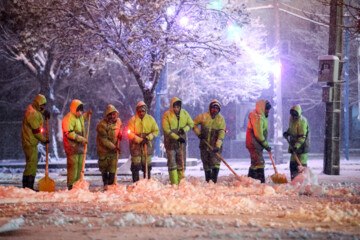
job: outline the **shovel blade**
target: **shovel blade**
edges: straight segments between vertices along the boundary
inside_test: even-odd
[[[271,177],[272,181],[276,184],[283,184],[288,183],[286,176],[283,174],[273,174]]]
[[[50,192],[55,192],[55,181],[50,178],[47,176],[45,176],[45,177],[39,180],[39,191]]]

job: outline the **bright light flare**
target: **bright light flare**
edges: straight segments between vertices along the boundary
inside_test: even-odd
[[[175,8],[176,7],[172,6],[168,8],[167,9],[166,14],[169,16],[174,16],[175,14]]]
[[[232,25],[229,25],[227,30],[228,32],[228,34],[231,39],[238,40],[240,39],[242,31],[240,27],[236,25],[230,24]]]
[[[211,4],[212,7],[216,9],[221,9],[221,2],[219,1],[212,1]]]
[[[189,18],[185,16],[183,18],[182,16],[179,22],[182,27],[186,27],[187,26],[189,22]]]

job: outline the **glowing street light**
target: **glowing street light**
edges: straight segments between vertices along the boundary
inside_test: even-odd
[[[219,1],[211,1],[211,3],[210,3],[213,8],[216,9],[221,9],[221,2]]]
[[[235,25],[229,25],[228,28],[228,34],[230,38],[235,40],[239,40],[239,39],[241,35],[241,28],[239,26]]]
[[[186,27],[187,26],[189,22],[189,18],[185,16],[183,17],[181,17],[179,21],[179,22],[182,27]]]

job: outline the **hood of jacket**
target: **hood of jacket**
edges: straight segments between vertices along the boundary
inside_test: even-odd
[[[45,96],[41,94],[38,94],[35,98],[32,105],[37,111],[40,111],[40,105],[46,104],[47,101],[46,100]]]
[[[107,116],[109,113],[116,112],[116,118],[118,118],[119,114],[118,110],[111,104],[109,104],[106,109],[104,118],[106,121],[107,117]]]
[[[216,99],[212,100],[209,104],[209,107],[208,111],[210,114],[211,110],[210,112],[210,106],[214,104],[219,106],[220,111],[219,112],[221,111],[221,103],[217,100]]]
[[[294,105],[291,109],[291,110],[295,110],[298,114],[299,118],[301,117],[302,111],[300,104],[298,104]],[[292,116],[291,117],[292,119]]]
[[[145,107],[146,113],[147,115],[147,106],[144,101],[139,101],[137,105],[136,106],[135,112],[136,110],[136,114],[139,118],[139,116],[137,112],[138,108],[143,107]]]
[[[174,114],[174,110],[173,106],[175,102],[180,102],[181,104],[180,111],[182,107],[182,102],[179,98],[175,97],[174,96],[171,100],[170,107],[169,106],[170,112],[171,110]]]
[[[256,104],[256,112],[261,115],[265,115],[265,109],[266,103],[269,101],[265,100],[259,100]]]
[[[70,112],[76,115],[76,110],[78,107],[78,106],[83,104],[80,100],[76,99],[74,99],[71,103],[70,108]]]

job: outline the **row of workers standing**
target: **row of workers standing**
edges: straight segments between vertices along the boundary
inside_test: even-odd
[[[216,155],[222,153],[222,145],[225,135],[225,118],[220,114],[221,106],[220,102],[216,100],[210,102],[208,111],[199,115],[193,120],[186,110],[182,108],[182,101],[175,96],[171,101],[169,110],[163,114],[162,124],[164,135],[164,143],[168,160],[167,164],[169,173],[169,178],[172,184],[178,184],[183,177],[183,172],[186,166],[186,133],[192,129],[201,141],[199,146],[206,180],[216,183],[220,167],[220,160]],[[154,152],[153,143],[154,138],[158,136],[159,129],[154,118],[147,113],[147,105],[141,100],[136,107],[136,114],[128,122],[128,135],[131,158],[131,166],[132,178],[134,182],[139,181],[139,171],[143,172],[145,176],[151,177],[151,158]],[[63,119],[62,124],[64,148],[67,158],[67,183],[68,189],[72,188],[74,182],[80,179],[83,162],[84,147],[87,142],[84,123],[92,114],[91,109],[84,114],[84,106],[81,101],[76,99],[71,102],[70,111]],[[104,118],[97,124],[97,134],[96,141],[99,160],[98,162],[105,188],[114,183],[117,165],[117,157],[121,152],[118,144],[122,139],[122,123],[119,117],[119,112],[113,105],[109,105],[106,110]],[[22,132],[22,144],[26,158],[26,165],[23,177],[23,186],[33,189],[37,168],[38,155],[37,148],[39,141],[46,144],[50,141],[43,136],[43,114],[47,120],[51,114],[45,110],[46,98],[39,93],[32,104],[28,106],[23,119]],[[267,141],[268,125],[267,118],[272,105],[264,99],[256,103],[256,109],[249,116],[249,121],[246,139],[246,146],[250,152],[251,162],[248,176],[264,182],[264,160],[262,150],[272,151]],[[303,165],[307,165],[308,139],[308,127],[306,119],[302,116],[300,106],[296,104],[291,111],[290,124],[289,129],[284,133],[286,137],[290,136],[289,152],[295,151],[299,156]],[[292,156],[290,163],[290,169],[292,178],[298,173],[296,163]]]

